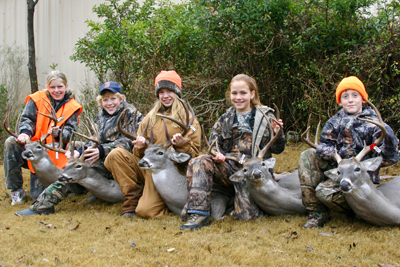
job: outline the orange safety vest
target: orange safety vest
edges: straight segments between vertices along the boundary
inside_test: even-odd
[[[82,107],[75,99],[71,99],[61,107],[56,113],[58,118],[64,117],[59,121],[58,121],[57,125],[61,126],[64,122],[78,110],[80,115]],[[31,141],[36,141],[40,139],[42,135],[45,135],[53,124],[53,121],[49,118],[38,113],[37,117],[35,134],[31,137]],[[45,106],[46,105],[51,111],[51,108],[47,102],[42,98],[44,98],[51,102],[46,93],[47,90],[36,92],[30,95],[26,98],[25,105],[27,104],[30,99],[31,99],[35,102],[38,112],[50,115]],[[63,153],[59,153],[57,160],[55,151],[47,151],[54,164],[59,168],[64,168],[68,160]],[[51,135],[46,138],[46,143],[48,144],[52,143],[52,137]],[[30,161],[28,161],[28,166],[31,172],[35,173]],[[79,125],[79,118],[78,123]]]

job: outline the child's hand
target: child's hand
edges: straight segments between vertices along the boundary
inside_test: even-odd
[[[277,133],[279,131],[280,127],[273,119],[272,122],[272,127],[275,133]],[[282,128],[283,128],[283,122],[280,118],[278,121]]]
[[[133,144],[135,148],[140,149],[142,149],[146,147],[146,139],[142,136],[137,136],[136,140],[132,141]]]
[[[212,156],[212,158],[215,162],[220,163],[225,162],[225,157],[222,153],[218,152],[217,153],[215,157]]]

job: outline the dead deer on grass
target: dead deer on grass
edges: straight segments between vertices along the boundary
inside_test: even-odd
[[[77,183],[83,186],[91,193],[98,198],[108,202],[123,202],[124,198],[119,185],[114,179],[108,179],[102,174],[97,171],[96,168],[92,168],[89,163],[85,160],[83,148],[82,155],[78,158],[71,158],[58,178],[58,181],[65,183]],[[90,122],[92,128],[95,136],[93,137],[89,137],[79,133],[73,132],[77,135],[85,138],[95,143],[93,148],[97,147],[99,143],[99,133],[95,123]],[[70,148],[72,156],[74,153],[74,145],[71,144]],[[136,113],[134,117],[136,119]]]
[[[264,155],[272,145],[280,136],[282,129],[282,125],[276,120],[272,118],[280,127],[278,133],[274,134],[270,120],[266,114],[260,109],[259,110],[267,121],[270,129],[271,138],[268,144],[258,153],[257,157],[251,158],[241,164],[243,164],[243,168],[235,173],[230,177],[230,181],[239,182],[245,179],[247,182],[250,194],[252,198],[259,207],[268,214],[273,215],[280,215],[298,213],[306,213],[306,209],[302,203],[300,183],[298,179],[298,175],[296,171],[284,177],[278,181],[275,181],[273,171],[276,162],[276,158],[263,159]]]
[[[361,161],[363,157],[369,153],[372,149],[383,141],[386,135],[386,130],[381,116],[378,110],[368,99],[367,101],[375,111],[378,118],[379,122],[367,119],[359,119],[377,125],[381,130],[381,136],[371,145],[364,144],[363,150],[355,157],[348,159],[342,159],[336,151],[333,157],[338,162],[338,167],[327,171],[323,174],[335,181],[340,181],[340,185],[342,190],[345,194],[346,201],[358,217],[370,223],[383,226],[388,225],[400,225],[400,177],[396,177],[390,181],[382,184],[377,187],[373,184],[367,171],[375,171],[381,165],[382,157],[376,157]],[[317,144],[307,143],[316,149]]]

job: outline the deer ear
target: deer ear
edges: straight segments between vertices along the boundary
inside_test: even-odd
[[[340,179],[341,179],[341,177],[338,172],[339,172],[338,169],[339,168],[335,168],[324,172],[324,175],[328,177],[334,181],[336,181]]]
[[[171,160],[177,163],[183,163],[189,161],[191,159],[191,155],[190,155],[186,153],[176,152],[172,152],[169,157]]]
[[[244,180],[244,178],[243,169],[240,170],[236,172],[228,178],[230,179],[228,180],[231,180],[233,182],[242,182],[240,181]]]
[[[373,158],[368,159],[364,161],[362,161],[362,162],[367,170],[368,171],[374,171],[378,169],[382,162],[382,157],[375,157]]]
[[[272,157],[263,161],[266,165],[268,168],[272,168],[273,169],[276,163],[276,159]]]

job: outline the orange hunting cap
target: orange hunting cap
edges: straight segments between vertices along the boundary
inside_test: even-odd
[[[181,77],[174,70],[170,71],[164,71],[164,70],[159,73],[155,79],[155,94],[157,98],[158,96],[158,91],[164,88],[174,91],[181,98],[182,81]]]
[[[340,98],[343,91],[350,89],[350,90],[354,90],[360,93],[361,96],[367,99],[368,99],[368,95],[365,89],[365,87],[361,80],[355,76],[351,76],[343,79],[339,84],[336,90],[336,99],[338,104],[340,104]]]

